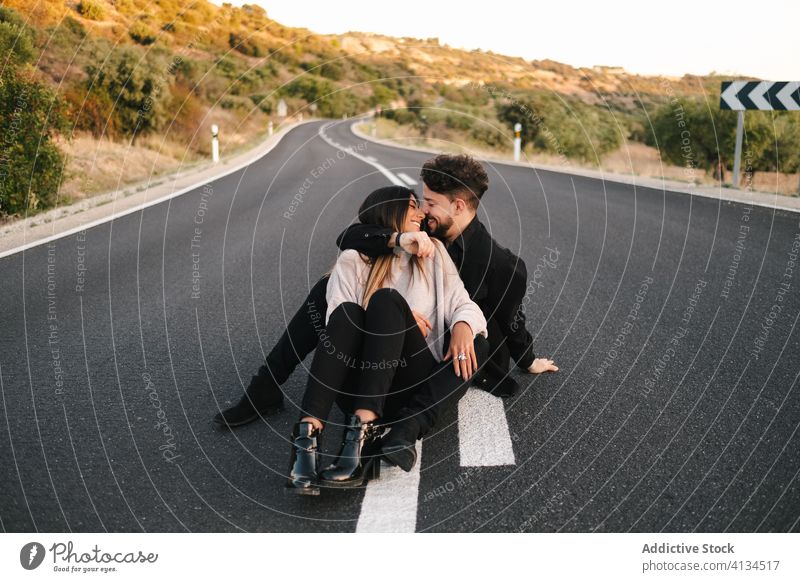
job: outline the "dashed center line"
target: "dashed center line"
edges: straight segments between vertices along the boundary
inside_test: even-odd
[[[458,418],[460,465],[467,467],[515,465],[515,460],[512,441],[502,399],[476,388],[470,388],[458,404]]]
[[[398,468],[382,463],[380,478],[368,483],[362,504],[359,518],[356,529],[356,533],[413,533],[416,529],[418,494],[420,479],[421,451],[421,440],[416,443],[417,461],[413,469],[407,473]]]
[[[405,173],[401,172],[398,172],[397,175],[400,179],[404,181],[407,185],[412,186],[414,186],[418,184],[418,182],[409,176]]]
[[[318,132],[319,136],[327,143],[333,147],[343,151],[360,160],[374,167],[389,180],[392,184],[400,186],[406,185],[401,180],[386,168],[380,164],[373,158],[371,159],[356,152],[354,148],[350,147],[345,147],[332,140],[324,131],[332,124],[326,124],[321,126]]]

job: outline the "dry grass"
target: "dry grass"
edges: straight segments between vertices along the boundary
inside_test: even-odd
[[[65,176],[59,195],[68,201],[77,201],[93,195],[110,191],[154,178],[180,169],[181,165],[196,162],[199,158],[184,146],[169,142],[161,144],[157,137],[141,138],[134,146],[105,139],[96,139],[87,134],[74,137],[71,141],[65,141],[58,144],[67,156]]]
[[[78,134],[70,141],[58,140],[58,145],[67,156],[65,175],[59,194],[62,204],[81,200],[96,195],[151,181],[155,181],[168,174],[187,170],[210,159],[210,127],[213,122],[220,126],[220,156],[229,156],[251,147],[265,136],[266,130],[263,115],[250,115],[243,122],[232,112],[216,110],[205,118],[196,134],[182,143],[174,139],[165,140],[162,135],[149,135],[138,138],[133,146],[126,142],[114,141],[105,138],[97,139],[88,134]]]
[[[713,186],[718,185],[712,175],[698,170],[689,173],[683,167],[672,165],[666,162],[662,163],[657,149],[640,143],[628,142],[625,146],[604,156],[601,162],[602,170],[608,172],[679,181],[691,183],[694,177],[694,184]],[[750,185],[753,190],[768,193],[777,193],[790,196],[797,195],[799,178],[797,174],[788,174],[772,172],[753,172]],[[740,180],[740,188],[747,188],[747,178],[743,173]],[[732,177],[732,172],[727,172],[726,177],[726,185],[731,185]]]
[[[503,149],[494,149],[481,142],[464,138],[463,134],[455,130],[449,129],[442,125],[433,126],[430,133],[433,137],[423,138],[417,129],[409,125],[403,125],[387,119],[378,119],[376,125],[375,138],[390,140],[399,145],[432,149],[447,153],[467,153],[473,156],[488,159],[496,159],[508,157]],[[360,130],[368,135],[372,135],[372,123],[360,124]]]

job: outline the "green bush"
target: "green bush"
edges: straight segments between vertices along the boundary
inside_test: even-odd
[[[0,53],[2,61],[9,60],[13,66],[32,61],[35,55],[34,44],[34,33],[17,13],[11,9],[0,7]]]
[[[0,217],[25,214],[31,211],[47,208],[55,204],[64,163],[63,155],[52,141],[54,134],[68,129],[60,100],[54,93],[36,78],[31,70],[7,66],[0,70],[0,134],[2,138],[0,149]]]
[[[225,56],[216,61],[215,66],[215,70],[224,76],[230,78],[238,78],[240,74],[240,70],[239,61],[227,56]]]
[[[315,102],[335,91],[335,86],[326,80],[320,79],[311,75],[305,74],[287,84],[283,89],[283,93],[289,96],[297,97],[301,97],[309,103]]]
[[[104,92],[87,92],[85,85],[80,82],[67,87],[64,96],[68,109],[68,116],[72,121],[75,130],[88,131],[96,138],[105,137],[113,138],[118,137],[119,133],[114,115],[114,109],[115,105],[110,96]]]
[[[222,109],[229,110],[235,110],[248,111],[250,108],[249,100],[243,97],[231,95],[220,98],[219,105]]]
[[[652,132],[648,132],[646,143],[659,148],[663,156],[677,165],[686,166],[692,163],[702,170],[713,170],[715,177],[724,180],[724,169],[732,170],[735,156],[735,136],[738,112],[719,109],[718,100],[709,107],[703,99],[694,98],[663,105],[652,116]],[[746,170],[744,157],[747,153],[752,170],[757,171],[771,171],[796,172],[800,170],[800,130],[791,113],[775,112],[746,111],[742,153],[742,171]]]
[[[777,171],[789,173],[800,173],[800,123],[791,117],[797,113],[784,112],[777,115],[775,126],[775,132],[774,155],[765,156],[760,162],[761,167],[765,167],[769,171]]]
[[[577,99],[562,99],[548,93],[531,93],[499,98],[496,104],[496,111],[499,120],[509,128],[509,135],[513,134],[514,125],[519,122],[522,126],[521,136],[523,147],[530,142],[535,149],[584,161],[592,161],[603,154],[619,148],[622,142],[622,136],[613,115],[607,110],[597,106],[588,105]]]
[[[448,128],[462,131],[466,131],[470,130],[474,122],[471,116],[457,113],[448,113],[445,118],[445,123]]]
[[[77,8],[78,12],[83,16],[91,20],[102,20],[105,15],[103,8],[101,5],[93,0],[81,0]]]
[[[674,164],[692,169],[697,168],[702,171],[712,170],[717,178],[724,179],[724,168],[728,167],[729,159],[733,158],[736,120],[736,112],[729,112],[721,116],[719,109],[709,111],[704,101],[696,99],[685,99],[672,104],[663,105],[652,114],[652,131],[648,132],[646,143],[658,148],[663,157]]]
[[[418,119],[417,111],[404,108],[397,109],[392,109],[386,110],[383,114],[383,116],[400,124],[404,124],[408,125],[417,123]]]
[[[506,148],[511,146],[511,139],[510,134],[502,132],[488,124],[484,123],[476,123],[473,127],[470,132],[471,137],[477,141],[485,144],[493,148]]]
[[[367,108],[367,103],[348,90],[341,90],[328,80],[307,74],[299,77],[288,84],[281,91],[282,95],[304,99],[307,104],[316,103],[318,115],[325,117],[339,118],[344,115],[351,116],[363,111]]]
[[[157,33],[143,22],[136,22],[130,27],[129,34],[132,39],[139,44],[144,45],[149,45],[155,42]]]
[[[323,63],[319,69],[319,73],[321,76],[334,81],[338,81],[344,78],[345,74],[345,70],[341,62],[334,61]]]
[[[131,48],[123,48],[113,52],[102,68],[92,65],[85,67],[92,93],[100,103],[109,101],[114,104],[112,113],[115,125],[121,133],[134,139],[140,134],[158,131],[162,128],[170,115],[167,105],[168,87],[171,80],[167,66],[158,66],[154,63],[140,59],[139,52]]]
[[[374,107],[379,105],[382,106],[386,106],[397,98],[397,94],[392,90],[380,83],[374,83],[372,87],[373,94],[369,102],[370,106]]]
[[[245,34],[230,32],[229,35],[229,47],[247,56],[257,57],[261,57],[265,55],[265,49],[253,38]]]
[[[264,113],[268,115],[272,113],[272,103],[268,100],[266,95],[258,94],[254,94],[250,95],[250,99],[253,103],[256,106]]]
[[[322,99],[318,104],[318,114],[324,117],[339,118],[345,115],[350,116],[356,115],[366,109],[366,105],[359,98],[349,91],[344,90],[340,90]]]
[[[508,127],[510,132],[513,132],[516,124],[519,123],[522,127],[520,135],[523,148],[535,139],[544,120],[531,101],[526,100],[500,103],[496,105],[496,112],[498,119]]]

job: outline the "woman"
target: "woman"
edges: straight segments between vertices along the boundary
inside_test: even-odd
[[[466,380],[477,368],[473,345],[476,334],[487,335],[485,318],[480,308],[469,298],[454,264],[440,241],[435,241],[433,255],[423,258],[407,254],[396,244],[394,254],[368,259],[354,250],[342,251],[331,274],[327,287],[326,330],[317,347],[302,404],[304,415],[294,428],[287,492],[318,495],[320,484],[333,487],[354,487],[379,476],[379,457],[373,454],[377,437],[376,421],[397,412],[413,396],[414,390],[424,382],[437,362],[453,357],[455,371]],[[360,222],[390,227],[398,233],[419,231],[425,216],[412,189],[394,186],[378,189],[370,194],[358,210]],[[318,469],[318,441],[335,401],[347,416],[342,446],[335,462],[321,473]],[[423,331],[416,316],[431,327]],[[450,344],[445,347],[445,333],[450,330]]]

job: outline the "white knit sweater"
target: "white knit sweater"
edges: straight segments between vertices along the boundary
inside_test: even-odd
[[[417,271],[412,281],[411,255],[399,248],[394,249],[394,260],[390,277],[384,282],[384,287],[396,289],[405,299],[411,308],[425,316],[433,326],[426,338],[429,349],[438,361],[442,361],[445,355],[444,332],[457,322],[463,321],[469,324],[474,334],[487,335],[487,323],[480,307],[470,299],[456,268],[441,241],[431,238],[435,245],[434,256],[423,259],[425,275]],[[370,267],[362,258],[358,251],[350,249],[341,253],[331,274],[327,287],[327,300],[326,325],[332,312],[343,302],[362,304]]]

